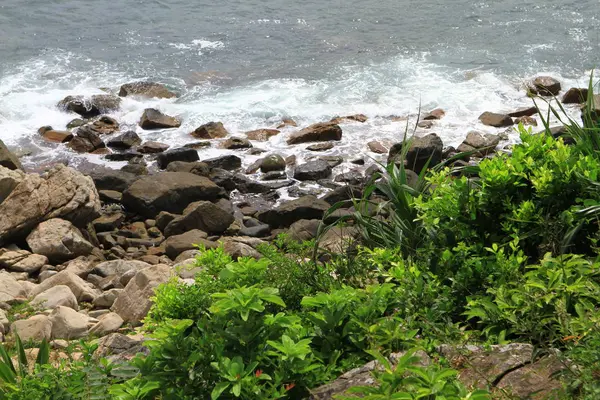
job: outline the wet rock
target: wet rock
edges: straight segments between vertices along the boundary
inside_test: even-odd
[[[91,130],[100,135],[107,134],[111,134],[117,132],[119,129],[119,123],[113,118],[106,116],[102,116],[96,120],[92,123],[86,126]]]
[[[84,98],[84,96],[67,96],[57,104],[58,108],[62,109],[69,112],[74,112],[85,118],[89,118],[114,111],[118,110],[121,104],[121,100],[119,97],[111,95],[104,94],[102,95],[94,95],[88,98]]]
[[[219,197],[221,193],[221,188],[207,178],[184,172],[162,172],[155,175],[142,178],[133,183],[123,194],[123,204],[129,209],[149,218],[154,218],[161,210],[180,214],[191,202],[202,200],[213,200]]]
[[[159,142],[153,141],[147,141],[137,148],[137,152],[144,154],[152,154],[161,153],[167,150],[170,146],[167,144]]]
[[[153,108],[146,108],[139,122],[139,126],[143,129],[150,130],[157,129],[176,128],[181,126],[181,121],[174,117],[164,114],[158,110]]]
[[[533,107],[523,107],[519,108],[515,111],[507,114],[509,116],[515,118],[526,116],[532,116],[538,113],[538,109],[537,108],[532,106]]]
[[[40,310],[53,309],[62,306],[77,310],[79,309],[76,297],[68,286],[62,285],[57,285],[41,293],[34,297],[30,304],[35,308]]]
[[[79,302],[93,302],[95,298],[99,296],[102,293],[96,289],[77,275],[69,271],[61,271],[47,278],[36,287],[33,290],[29,295],[34,297],[41,293],[42,293],[51,288],[60,285],[64,285],[69,287]]]
[[[485,134],[476,131],[472,131],[468,133],[466,138],[460,146],[456,149],[460,152],[471,152],[476,151],[472,154],[477,157],[483,157],[494,152],[500,141],[499,135]]]
[[[294,172],[294,178],[301,181],[312,180],[316,180],[326,178],[330,176],[332,172],[332,167],[326,161],[320,160],[314,160],[301,165],[297,166]]]
[[[353,164],[358,165],[365,165],[365,159],[363,158],[359,158],[349,161]]]
[[[344,183],[351,185],[359,185],[363,183],[364,179],[364,178],[361,172],[357,170],[352,170],[335,176],[334,180],[335,182],[339,182]]]
[[[31,229],[44,220],[55,218],[67,219],[77,226],[85,226],[99,215],[100,205],[99,197],[92,179],[70,168],[61,165],[57,165],[47,173],[42,175],[28,174],[23,180],[0,205],[0,243],[11,237],[27,235]]]
[[[111,190],[100,190],[98,191],[100,199],[103,203],[120,203],[122,199],[122,193],[117,191]]]
[[[521,124],[526,126],[528,125],[533,126],[537,126],[537,122],[535,118],[526,116],[522,116],[524,117],[519,117],[514,119],[515,124]]]
[[[445,116],[445,112],[444,110],[440,108],[436,108],[427,114],[423,116],[422,120],[438,120],[444,117]]]
[[[407,152],[405,160],[401,160],[402,148],[404,144],[402,143],[395,144],[390,150],[388,157],[388,163],[394,162],[395,163],[404,162],[406,167],[418,173],[420,173],[426,165],[430,168],[437,165],[442,161],[443,143],[437,134],[432,133],[420,138],[414,138],[409,142],[411,146]]]
[[[561,89],[561,85],[559,81],[551,77],[547,76],[539,76],[534,79],[529,86],[529,92],[534,94],[538,94],[542,96],[554,96],[558,95]]]
[[[209,234],[220,234],[226,231],[229,226],[234,222],[234,217],[229,213],[211,202],[205,201],[201,201],[190,204],[183,212],[183,215],[172,220],[166,227],[164,231],[167,237],[184,233],[194,229],[198,229]]]
[[[297,124],[293,119],[289,118],[283,118],[281,123],[277,126],[277,129],[281,129],[286,127],[287,126],[297,127]]]
[[[325,195],[322,199],[328,203],[328,204],[333,205],[339,202],[355,198],[358,199],[362,197],[362,192],[359,188],[351,186],[342,186],[337,188]]]
[[[71,129],[79,127],[87,123],[89,121],[80,118],[76,118],[67,123],[66,127],[67,129]]]
[[[198,141],[200,142],[195,142],[186,144],[182,147],[188,148],[197,149],[202,149],[213,146],[211,145],[213,144],[209,141]]]
[[[87,126],[84,126],[77,129],[76,135],[73,139],[68,142],[67,147],[68,147],[77,152],[83,153],[84,152],[92,152],[96,150],[104,148],[106,145],[99,136],[99,135]]]
[[[379,141],[371,141],[367,143],[367,145],[370,151],[375,153],[378,154],[387,154],[391,145],[390,147],[389,143],[385,143],[385,144]]]
[[[225,140],[222,144],[222,148],[231,150],[242,149],[247,149],[253,147],[249,140],[244,138],[238,137],[232,137]]]
[[[132,161],[141,160],[143,156],[141,153],[133,152],[128,152],[124,153],[112,153],[105,155],[104,159],[108,161],[114,161],[118,162],[127,161],[127,162]]]
[[[137,178],[141,176],[149,175],[149,171],[145,162],[139,162],[139,160],[134,159],[129,161],[127,165],[123,166],[119,171],[125,172],[131,174]]]
[[[167,171],[172,172],[186,172],[194,174],[199,176],[203,176],[207,177],[210,173],[210,169],[206,163],[200,162],[190,162],[178,161],[174,161],[169,163],[167,167]]]
[[[254,181],[241,174],[232,174],[232,181],[233,187],[243,194],[254,193],[267,193],[273,190],[273,186],[270,184],[266,184]]]
[[[261,172],[266,173],[273,171],[285,171],[286,167],[286,162],[282,156],[278,154],[272,154],[262,159],[260,164],[260,168]]]
[[[562,96],[562,103],[567,104],[582,104],[586,102],[588,97],[588,89],[584,88],[571,88]]]
[[[249,131],[245,133],[247,137],[249,140],[260,141],[268,141],[270,137],[277,135],[281,132],[280,131],[276,129],[259,129],[257,130]]]
[[[294,133],[289,136],[287,140],[288,145],[298,144],[310,142],[325,141],[340,141],[342,137],[342,130],[337,124],[327,123],[317,123]]]
[[[265,174],[260,178],[264,181],[268,181],[286,179],[287,175],[283,172],[276,171],[272,171]]]
[[[50,341],[52,332],[52,323],[47,315],[36,315],[27,319],[15,321],[11,326],[10,331],[19,336],[24,343],[31,341],[36,342],[40,342],[45,339]]]
[[[121,192],[125,190],[136,181],[140,178],[132,173],[120,170],[116,170],[106,167],[98,166],[88,172],[89,176],[92,178],[95,185],[98,190],[113,190]]]
[[[181,148],[170,150],[158,155],[156,160],[159,168],[164,170],[172,162],[176,161],[187,162],[191,163],[199,160],[198,152],[193,149]]]
[[[39,128],[38,132],[44,139],[50,142],[59,143],[64,143],[68,142],[73,139],[72,133],[68,131],[63,131],[55,130],[50,126],[46,126]]]
[[[336,124],[351,122],[358,122],[362,123],[366,122],[368,119],[367,115],[361,114],[354,114],[356,115],[351,115],[339,117],[335,117],[329,122]]]
[[[128,131],[112,139],[107,142],[107,146],[113,148],[122,150],[126,150],[138,145],[141,144],[142,140],[139,136],[135,131]]]
[[[337,166],[338,166],[344,162],[344,158],[340,156],[320,156],[316,159],[318,160],[327,162],[333,169]]]
[[[132,96],[136,96],[150,98],[174,98],[178,96],[175,93],[171,91],[164,85],[158,83],[152,82],[135,82],[122,85],[119,92],[119,96],[123,97]]]
[[[229,171],[234,170],[241,168],[242,160],[238,157],[234,155],[226,155],[222,156],[201,161],[208,165],[211,169],[215,168],[227,170]]]
[[[272,227],[286,227],[299,220],[304,219],[321,219],[324,213],[330,206],[327,202],[320,200],[313,196],[305,196],[295,200],[285,202],[278,207],[260,212],[257,217],[259,221],[267,224]]]
[[[417,125],[420,128],[426,129],[430,129],[433,127],[434,123],[432,120],[425,120],[423,121],[419,121]]]
[[[154,289],[159,285],[168,281],[172,275],[171,267],[165,265],[159,264],[140,270],[129,282],[125,288],[120,294],[111,308],[112,311],[116,313],[122,318],[124,322],[139,325],[141,321],[146,315],[152,305],[151,297],[154,297]]]
[[[229,136],[229,133],[221,122],[210,122],[200,126],[190,133],[190,135],[196,138],[203,139],[208,139],[223,138]]]
[[[7,168],[0,166],[0,205],[10,194],[25,178],[25,173],[20,170],[11,170]]]
[[[497,127],[507,127],[513,125],[513,121],[511,117],[505,114],[494,113],[490,112],[485,112],[480,115],[479,119],[481,123],[488,126]]]
[[[323,151],[329,150],[333,148],[334,144],[330,142],[325,142],[327,143],[319,143],[311,145],[306,148],[306,150],[318,152]]]
[[[27,243],[34,253],[46,256],[50,260],[54,262],[58,262],[75,258],[84,255],[89,255],[94,248],[92,244],[88,242],[74,225],[68,221],[56,218],[45,221],[39,224],[27,237]]]
[[[253,174],[257,172],[260,168],[262,161],[262,159],[258,159],[246,168],[245,173],[248,174]]]

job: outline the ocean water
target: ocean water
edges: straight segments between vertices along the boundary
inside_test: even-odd
[[[282,117],[291,117],[301,126],[343,115],[362,113],[369,117],[368,122],[343,124],[344,137],[340,144],[325,154],[367,158],[368,162],[380,158],[366,150],[366,143],[373,139],[400,140],[407,123],[390,120],[389,115],[414,118],[418,111],[442,107],[448,114],[430,130],[417,130],[417,135],[436,131],[447,145],[458,145],[472,128],[493,133],[505,131],[482,126],[477,118],[484,111],[502,112],[533,104],[525,95],[522,84],[540,73],[558,78],[565,88],[586,87],[590,70],[600,63],[600,3],[596,0],[507,0],[503,1],[429,0],[308,0],[304,1],[278,0],[245,1],[127,0],[104,2],[89,0],[1,0],[0,5],[0,138],[16,151],[31,153],[22,160],[28,166],[68,157],[74,164],[83,159],[102,164],[101,156],[77,156],[61,146],[42,142],[36,130],[45,124],[61,130],[74,116],[56,109],[56,103],[66,95],[103,93],[101,88],[118,91],[119,85],[138,80],[152,80],[166,84],[182,96],[173,100],[144,100],[125,98],[121,110],[111,115],[119,120],[123,130],[136,129],[145,140],[159,140],[175,147],[195,140],[188,135],[199,124],[220,120],[234,136],[249,130],[276,126]],[[162,131],[144,131],[135,125],[146,107],[154,107],[183,119],[182,128]],[[305,145],[288,147],[284,141],[293,128],[287,128],[266,143],[254,143],[256,147],[286,155],[309,156]],[[229,152],[214,148],[199,151],[202,159]],[[244,164],[252,163],[258,156],[244,156]],[[518,140],[518,136],[509,130],[509,142]],[[346,163],[337,169],[350,168]]]

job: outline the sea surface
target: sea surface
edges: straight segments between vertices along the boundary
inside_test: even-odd
[[[540,73],[560,79],[565,90],[573,86],[586,87],[590,71],[600,63],[600,2],[596,0],[496,0],[478,1],[456,0],[275,0],[227,1],[151,0],[0,0],[0,138],[18,153],[31,153],[22,160],[29,166],[64,158],[102,163],[101,156],[77,156],[60,146],[43,143],[36,130],[46,124],[62,130],[74,116],[56,109],[56,103],[66,95],[103,93],[101,89],[118,91],[119,85],[140,79],[165,83],[182,96],[174,100],[145,100],[125,98],[122,110],[111,115],[122,123],[122,129],[136,129],[145,140],[159,140],[174,147],[193,141],[188,132],[208,121],[221,121],[234,136],[249,130],[276,126],[282,117],[291,117],[301,126],[343,115],[362,113],[369,117],[368,122],[343,124],[344,138],[329,154],[378,159],[366,150],[367,141],[377,139],[400,140],[407,122],[392,120],[389,116],[409,117],[412,122],[418,112],[442,107],[447,115],[429,131],[417,130],[418,135],[433,131],[439,134],[447,145],[459,145],[469,130],[502,131],[479,124],[478,117],[483,111],[508,111],[533,104],[525,95],[522,84]],[[144,109],[151,106],[183,119],[182,128],[149,132],[135,126]],[[266,150],[307,157],[305,146],[287,147],[285,138],[294,128],[288,128],[266,143],[253,143]],[[200,151],[201,159],[229,152],[213,148]],[[509,131],[509,141],[518,141],[518,135]],[[245,165],[259,157],[245,156]]]

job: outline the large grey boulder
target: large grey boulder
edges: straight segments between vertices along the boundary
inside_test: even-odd
[[[89,331],[89,335],[100,336],[104,336],[108,334],[116,332],[119,328],[123,325],[124,321],[117,313],[111,312],[101,316],[98,321]]]
[[[19,170],[12,170],[0,165],[0,204],[4,201],[17,186],[22,182],[25,177],[25,173]]]
[[[33,289],[30,295],[34,297],[41,293],[42,293],[51,288],[60,285],[64,285],[69,287],[79,302],[92,302],[102,293],[97,289],[92,286],[92,285],[73,273],[68,271],[62,271],[54,275],[53,275],[46,279]]]
[[[53,339],[65,339],[69,340],[74,339],[78,339],[87,336],[88,332],[88,327],[89,317],[76,311],[69,307],[59,306],[53,310],[49,317],[52,324],[52,333],[51,335]]]
[[[31,317],[27,319],[15,321],[11,326],[10,330],[14,334],[18,335],[23,342],[30,342],[28,341],[40,342],[45,339],[50,341],[52,333],[52,323],[48,316],[39,314]]]
[[[22,298],[27,296],[26,290],[24,288],[11,274],[5,271],[0,271],[0,302],[11,302],[18,298]]]
[[[140,127],[147,130],[169,128],[176,128],[181,126],[181,121],[174,117],[164,114],[158,110],[153,108],[145,109],[139,123]]]
[[[102,277],[106,277],[115,275],[120,276],[131,270],[135,270],[138,271],[145,268],[150,267],[150,264],[142,261],[136,260],[127,260],[117,259],[103,262],[95,266],[91,273]]]
[[[54,218],[61,218],[67,220],[80,227],[84,226],[98,216],[101,206],[98,193],[91,178],[85,176],[73,169],[62,165],[57,165],[47,173],[41,175],[29,174],[12,190],[10,194],[0,205],[0,244],[14,237],[24,237],[40,222]]]
[[[194,229],[199,229],[209,234],[220,234],[226,231],[229,226],[235,221],[234,216],[213,203],[207,201],[193,202],[184,210],[183,215],[172,220],[165,228],[165,236],[169,236],[181,234]]]
[[[46,256],[50,261],[58,262],[72,259],[81,256],[85,256],[90,254],[95,247],[86,240],[78,229],[71,222],[56,218],[40,223],[27,237],[27,243],[34,253]]]
[[[119,296],[111,308],[111,310],[119,315],[125,322],[138,325],[146,315],[150,309],[152,304],[151,297],[154,296],[154,289],[159,285],[168,281],[172,275],[172,269],[167,265],[159,264],[141,270],[131,279],[123,291]]]
[[[42,309],[54,309],[60,306],[71,308],[75,310],[79,309],[76,297],[68,286],[64,285],[57,285],[41,293],[34,297],[30,304],[35,308]]]
[[[218,247],[218,244],[207,240],[207,234],[201,230],[195,229],[179,235],[170,236],[165,242],[165,250],[166,254],[171,260],[175,260],[184,251],[197,249],[196,245],[201,245],[208,249]]]
[[[222,189],[207,178],[184,172],[162,172],[155,175],[141,178],[132,184],[123,194],[122,203],[130,210],[151,218],[155,217],[160,211],[166,211],[174,213],[181,213],[190,203],[201,200],[214,200],[220,196]]]

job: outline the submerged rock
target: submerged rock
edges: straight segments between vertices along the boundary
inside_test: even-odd
[[[539,76],[534,79],[530,84],[528,89],[530,93],[534,94],[538,94],[542,96],[554,96],[558,95],[561,89],[561,85],[559,81],[551,77],[547,76]]]
[[[276,129],[257,129],[259,130],[255,130],[246,132],[246,135],[249,140],[262,141],[268,141],[270,137],[277,135],[281,132],[280,131]]]
[[[119,110],[121,103],[121,99],[117,96],[105,94],[95,95],[88,98],[81,96],[67,96],[56,105],[65,111],[74,112],[85,118],[89,118],[114,111]]]
[[[294,172],[294,178],[301,181],[312,180],[317,180],[327,178],[331,176],[332,170],[332,166],[324,160],[314,160],[301,165],[297,166]]]

